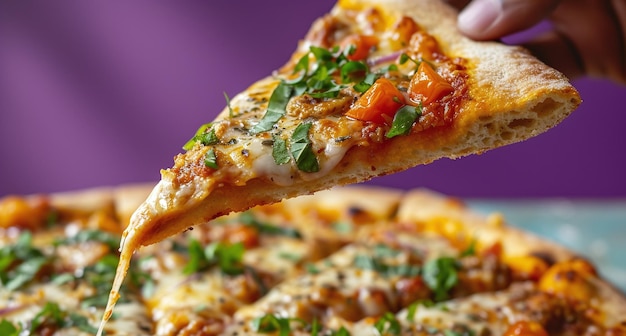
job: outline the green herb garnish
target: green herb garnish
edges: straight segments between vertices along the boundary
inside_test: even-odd
[[[460,265],[456,259],[449,257],[443,257],[429,261],[423,266],[423,272],[422,276],[424,281],[430,289],[434,291],[436,301],[441,301],[447,299],[450,291],[458,282],[458,270],[460,269]]]
[[[331,332],[331,336],[349,336],[351,335],[349,331],[344,327],[343,326],[339,329]]]
[[[291,159],[289,152],[287,148],[287,144],[285,140],[278,136],[274,134],[273,138],[272,155],[276,164],[280,165],[288,163]]]
[[[266,314],[266,315],[256,318],[251,322],[251,326],[253,331],[261,333],[271,333],[278,332],[278,336],[289,336],[291,332],[291,322],[294,321],[304,324],[303,320],[297,318],[279,317],[272,314]]]
[[[74,235],[54,242],[54,246],[58,246],[72,244],[80,244],[94,241],[103,243],[109,247],[109,249],[113,251],[117,249],[119,245],[119,237],[115,235],[105,231],[94,229],[88,229],[80,231]]]
[[[204,271],[216,265],[218,265],[223,273],[230,275],[234,275],[241,274],[244,269],[242,264],[242,260],[245,249],[243,243],[227,244],[218,242],[212,243],[203,248],[198,240],[192,239],[189,244],[188,249],[189,260],[183,269],[183,273],[187,275]]]
[[[96,333],[98,329],[91,325],[86,317],[75,313],[69,313],[61,309],[58,304],[51,302],[47,302],[40,312],[32,319],[29,330],[30,334],[36,334],[37,331],[42,325],[47,324],[53,325],[59,328],[66,328],[75,327],[83,331],[90,333]]]
[[[207,151],[204,161],[205,166],[212,169],[218,169],[217,159],[215,151],[212,147],[211,149]]]
[[[308,136],[309,129],[311,128],[312,124],[308,122],[305,122],[298,125],[294,131],[290,141],[290,151],[299,170],[306,172],[318,172],[320,168],[316,156],[312,149],[312,144]]]
[[[0,335],[9,336],[18,336],[21,332],[21,326],[17,326],[13,325],[10,321],[3,319],[0,322]]]
[[[243,224],[251,226],[258,230],[260,234],[274,235],[285,236],[299,239],[303,238],[301,234],[298,230],[294,228],[277,226],[270,223],[260,221],[256,218],[252,212],[248,211],[240,214],[239,219]]]
[[[359,268],[368,270],[372,270],[377,272],[384,276],[390,277],[397,276],[402,276],[406,277],[420,275],[421,269],[419,266],[406,264],[394,265],[388,264],[381,258],[371,256],[363,255],[356,255],[354,261],[354,265]]]
[[[283,82],[280,82],[271,95],[269,101],[267,110],[260,122],[253,126],[249,133],[256,134],[271,130],[274,125],[286,114],[286,107],[293,92],[293,87]]]
[[[379,333],[381,335],[391,334],[396,335],[400,335],[401,330],[401,326],[399,322],[391,312],[386,312],[383,316],[376,321],[374,325],[375,328]]]
[[[391,127],[385,135],[388,138],[392,138],[399,135],[407,135],[411,130],[412,126],[417,119],[421,116],[422,112],[422,108],[421,104],[417,107],[406,105],[399,109],[394,116]]]
[[[188,141],[187,141],[183,147],[183,149],[189,151],[192,147],[193,149],[194,144],[200,140],[200,138],[205,132],[208,128],[212,127],[213,123],[207,123],[200,126],[193,137]]]
[[[18,238],[15,244],[6,246],[0,248],[0,284],[10,291],[15,290],[25,285],[35,278],[41,269],[46,265],[52,263],[52,257],[46,255],[40,250],[32,246],[32,234],[29,232],[24,232]]]

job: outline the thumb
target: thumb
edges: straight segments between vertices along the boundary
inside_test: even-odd
[[[460,14],[458,20],[458,27],[461,32],[473,39],[482,40],[496,39],[504,36],[530,27],[536,24],[549,15],[561,0],[473,0]]]

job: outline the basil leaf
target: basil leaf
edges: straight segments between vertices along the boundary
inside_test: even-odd
[[[183,147],[184,150],[189,150],[194,147],[193,146],[199,139],[199,137],[203,135],[206,129],[212,127],[212,123],[207,123],[200,126],[193,137],[188,141],[187,141]]]
[[[198,135],[198,139],[204,146],[213,145],[219,143],[219,139],[216,134],[214,129],[212,129],[208,132],[206,132],[199,136]]]
[[[267,110],[260,122],[253,126],[253,128],[249,131],[253,134],[256,134],[270,130],[286,112],[286,107],[293,92],[293,87],[281,81],[272,93],[270,97]]]
[[[242,261],[245,250],[244,244],[240,242],[233,244],[227,244],[217,243],[211,244],[205,248],[205,255],[208,260],[216,260],[222,272],[229,275],[235,275],[243,273]]]
[[[35,334],[35,333],[40,326],[47,322],[59,327],[63,327],[64,323],[64,315],[58,304],[51,302],[47,302],[44,307],[34,318],[31,323],[30,330],[29,330],[31,334]]]
[[[19,336],[19,335],[21,331],[15,326],[10,322],[4,319],[0,321],[0,335],[11,336]]]
[[[421,269],[419,266],[407,264],[394,265],[390,265],[386,263],[381,259],[365,255],[357,255],[354,260],[354,265],[359,268],[368,270],[372,270],[377,272],[386,277],[401,276],[407,277],[419,275],[421,273]]]
[[[344,64],[341,68],[340,74],[343,82],[350,82],[360,80],[364,78],[368,70],[367,65],[362,62],[356,61],[351,61]]]
[[[225,274],[232,275],[240,274],[244,271],[241,263],[245,249],[242,243],[230,244],[226,244],[217,242],[210,244],[204,248],[201,245],[198,240],[192,239],[189,244],[188,249],[189,260],[183,269],[183,273],[187,275],[204,271],[215,265],[219,266],[221,271]]]
[[[315,46],[311,46],[309,49],[310,51],[315,57],[318,61],[319,62],[328,62],[333,60],[333,54],[328,50],[327,49]]]
[[[34,279],[37,274],[45,264],[49,262],[49,259],[45,257],[37,257],[24,261],[13,270],[10,274],[10,280],[4,286],[10,291],[15,290]]]
[[[315,316],[310,326],[311,332],[311,336],[318,336],[322,328],[317,318]]]
[[[29,232],[23,232],[18,238],[15,244],[6,246],[0,248],[0,283],[10,291],[15,290],[28,283],[35,278],[44,265],[48,264],[52,261],[52,257],[44,255],[42,251],[32,246],[32,234]]]
[[[298,125],[291,136],[290,150],[298,168],[302,171],[307,172],[318,172],[320,168],[316,156],[312,149],[312,144],[308,137],[308,132],[312,125],[310,122],[306,122]]]
[[[266,314],[266,315],[256,318],[252,322],[252,330],[256,332],[265,333],[274,333],[278,330],[279,336],[289,336],[291,332],[290,321],[294,320],[298,321],[298,319],[287,318],[283,317],[278,317],[272,314]]]
[[[92,334],[97,334],[98,329],[90,324],[88,320],[85,316],[74,313],[69,313],[68,320],[64,327],[75,327],[82,331]]]
[[[388,138],[392,138],[399,135],[405,135],[409,134],[413,124],[421,115],[421,105],[417,107],[406,105],[397,111],[393,118],[392,125],[388,132],[384,135]]]
[[[447,299],[450,291],[458,282],[458,271],[460,267],[456,259],[449,257],[442,257],[430,261],[425,264],[423,268],[423,274],[422,276],[424,281],[429,288],[435,292],[435,301],[441,301]]]
[[[200,271],[208,267],[206,264],[206,259],[204,256],[204,250],[198,241],[194,239],[189,241],[188,250],[188,254],[189,258],[185,266],[182,271],[184,275],[189,275]]]
[[[342,326],[341,328],[336,331],[332,331],[331,334],[331,336],[349,336],[351,335],[349,331],[344,327]]]
[[[375,322],[374,326],[378,332],[382,335],[392,334],[395,335],[400,335],[401,330],[401,326],[399,322],[392,313],[387,312]]]
[[[119,237],[108,232],[96,229],[89,229],[85,230],[81,230],[73,236],[67,237],[67,238],[55,241],[54,244],[56,246],[72,244],[79,244],[94,241],[100,242],[105,244],[112,250],[116,250],[119,245]]]
[[[219,167],[217,163],[217,158],[214,149],[209,149],[211,150],[207,151],[204,161],[205,166],[209,168],[216,169],[220,168]]]
[[[379,76],[378,74],[372,73],[368,73],[362,81],[358,83],[353,86],[354,90],[360,93],[363,93],[367,91],[373,84]]]
[[[262,234],[274,235],[278,235],[290,237],[300,239],[302,239],[302,235],[297,229],[288,227],[283,227],[277,226],[272,224],[259,221],[251,212],[243,212],[239,217],[239,219],[243,224],[254,227],[256,229]]]
[[[291,158],[288,151],[286,141],[280,137],[275,135],[273,137],[272,156],[276,164],[279,165],[285,164],[289,162]]]
[[[314,98],[336,98],[343,87],[344,86],[333,84],[332,83],[333,86],[324,91],[312,92],[309,93],[310,96]]]

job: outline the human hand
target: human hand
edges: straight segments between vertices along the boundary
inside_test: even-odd
[[[481,40],[497,39],[530,27],[545,19],[551,24],[551,29],[531,39],[524,44],[533,54],[548,64],[561,71],[571,78],[586,76],[606,78],[622,84],[626,84],[626,1],[621,0],[451,0],[449,2],[462,9],[458,19],[458,27],[461,32],[472,39]]]

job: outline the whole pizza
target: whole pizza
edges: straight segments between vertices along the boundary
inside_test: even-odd
[[[501,215],[482,216],[471,212],[461,201],[425,190],[404,191],[371,187],[344,187],[254,208],[215,219],[162,242],[140,249],[134,256],[116,308],[104,330],[106,335],[436,335],[440,336],[481,335],[624,335],[626,331],[626,297],[600,278],[592,264],[564,248],[507,225]],[[119,258],[119,237],[130,214],[148,194],[152,184],[41,196],[3,198],[0,208],[0,335],[94,335],[104,311]]]
[[[531,138],[558,124],[580,105],[580,97],[564,75],[537,60],[524,49],[493,42],[472,42],[455,29],[456,10],[438,0],[341,0],[329,13],[315,22],[285,65],[231,98],[225,95],[225,110],[198,128],[157,184],[106,188],[61,194],[7,197],[0,200],[0,336],[45,335],[412,335],[463,336],[626,335],[626,297],[599,276],[592,263],[562,247],[507,225],[501,215],[483,217],[473,213],[458,200],[425,190],[404,191],[369,187],[342,187],[444,158],[458,158]]]

